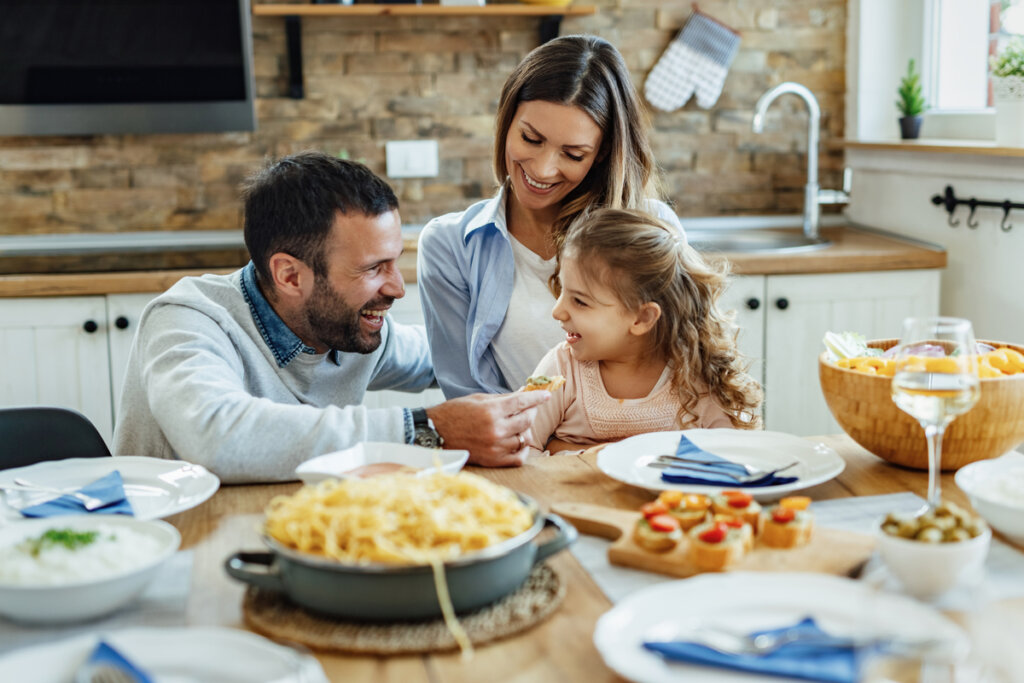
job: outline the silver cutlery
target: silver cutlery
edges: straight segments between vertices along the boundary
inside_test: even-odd
[[[76,674],[75,683],[137,683],[137,679],[134,675],[123,669],[110,664],[87,664],[80,669]]]
[[[765,655],[776,651],[786,645],[797,643],[826,648],[876,648],[887,654],[919,657],[941,649],[948,642],[937,638],[912,639],[890,636],[836,636],[823,633],[810,633],[796,628],[774,633],[754,635],[736,633],[728,630],[704,627],[678,640],[689,640],[726,654]]]
[[[744,469],[748,475],[753,475],[766,472],[769,470],[758,469],[750,465],[729,460],[720,461],[714,460],[708,460],[693,458],[671,454],[658,455],[653,462],[692,464],[709,466],[720,465],[727,465],[739,467]],[[798,461],[794,461],[773,471],[779,471],[790,468],[800,463]]]
[[[740,465],[747,471],[747,475],[735,475],[728,472],[710,472],[699,465],[704,464],[723,464],[719,463],[688,461],[677,459],[662,459],[666,456],[660,456],[656,460],[646,463],[648,467],[659,469],[677,469],[690,470],[707,474],[721,474],[730,478],[739,483],[746,483],[758,480],[787,470],[799,464],[795,461],[783,466],[769,470],[763,470],[744,465]]]
[[[13,485],[7,484],[0,484],[0,489],[11,491],[33,492],[50,493],[58,495],[69,495],[79,500],[87,510],[92,511],[105,506],[106,502],[98,498],[73,490],[65,490],[36,484],[22,478],[14,478]]]

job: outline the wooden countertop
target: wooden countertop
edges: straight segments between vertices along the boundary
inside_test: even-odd
[[[822,228],[822,234],[833,242],[832,246],[818,251],[799,253],[740,253],[724,254],[731,260],[735,274],[751,275],[831,273],[888,270],[943,268],[947,261],[945,252],[900,239],[849,227]],[[0,275],[0,298],[97,295],[121,293],[157,292],[165,290],[182,277],[211,273],[230,273],[233,268],[182,269],[51,274],[41,273]],[[398,262],[407,284],[416,282],[416,239],[408,238],[405,243],[406,250]]]

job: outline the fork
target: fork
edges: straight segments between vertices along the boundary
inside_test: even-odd
[[[745,475],[735,475],[726,471],[718,472],[711,472],[699,466],[703,462],[691,461],[685,461],[681,459],[671,460],[664,460],[660,458],[646,464],[650,467],[660,469],[679,469],[690,470],[707,474],[721,474],[730,478],[740,484],[756,481],[789,469],[799,464],[795,461],[783,466],[769,470],[762,470],[745,465],[740,465],[749,473]],[[705,462],[710,465],[723,464],[728,463]]]
[[[909,639],[889,636],[837,636],[821,633],[808,633],[795,628],[773,633],[766,633],[755,635],[736,633],[728,630],[711,627],[706,627],[693,634],[693,641],[726,654],[766,655],[776,651],[788,644],[799,643],[825,648],[880,648],[886,653],[918,656],[926,654],[947,642],[938,638]]]
[[[673,454],[658,455],[654,462],[667,463],[678,463],[682,465],[690,464],[710,466],[721,465],[728,465],[743,468],[748,475],[752,476],[756,475],[761,476],[770,471],[760,469],[746,464],[727,460],[704,460],[685,457]],[[770,472],[775,472],[790,468],[799,464],[797,460],[779,468]]]
[[[76,674],[75,683],[137,683],[138,679],[134,675],[123,669],[113,665],[104,663],[97,664],[88,664],[80,669]]]
[[[0,488],[7,490],[22,491],[29,492],[34,491],[64,495],[69,495],[79,500],[89,512],[105,506],[106,504],[103,500],[83,493],[79,491],[69,491],[56,488],[39,485],[22,478],[16,478],[12,481],[16,486],[6,485],[0,485]]]

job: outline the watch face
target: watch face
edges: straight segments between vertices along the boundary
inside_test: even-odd
[[[418,426],[415,431],[413,444],[428,448],[440,448],[443,442],[438,433],[433,429],[427,426]]]

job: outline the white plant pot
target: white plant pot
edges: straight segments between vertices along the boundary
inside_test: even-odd
[[[993,90],[996,114],[995,119],[996,145],[1006,147],[1024,147],[1024,77],[1014,76],[1001,78],[993,77]]]

